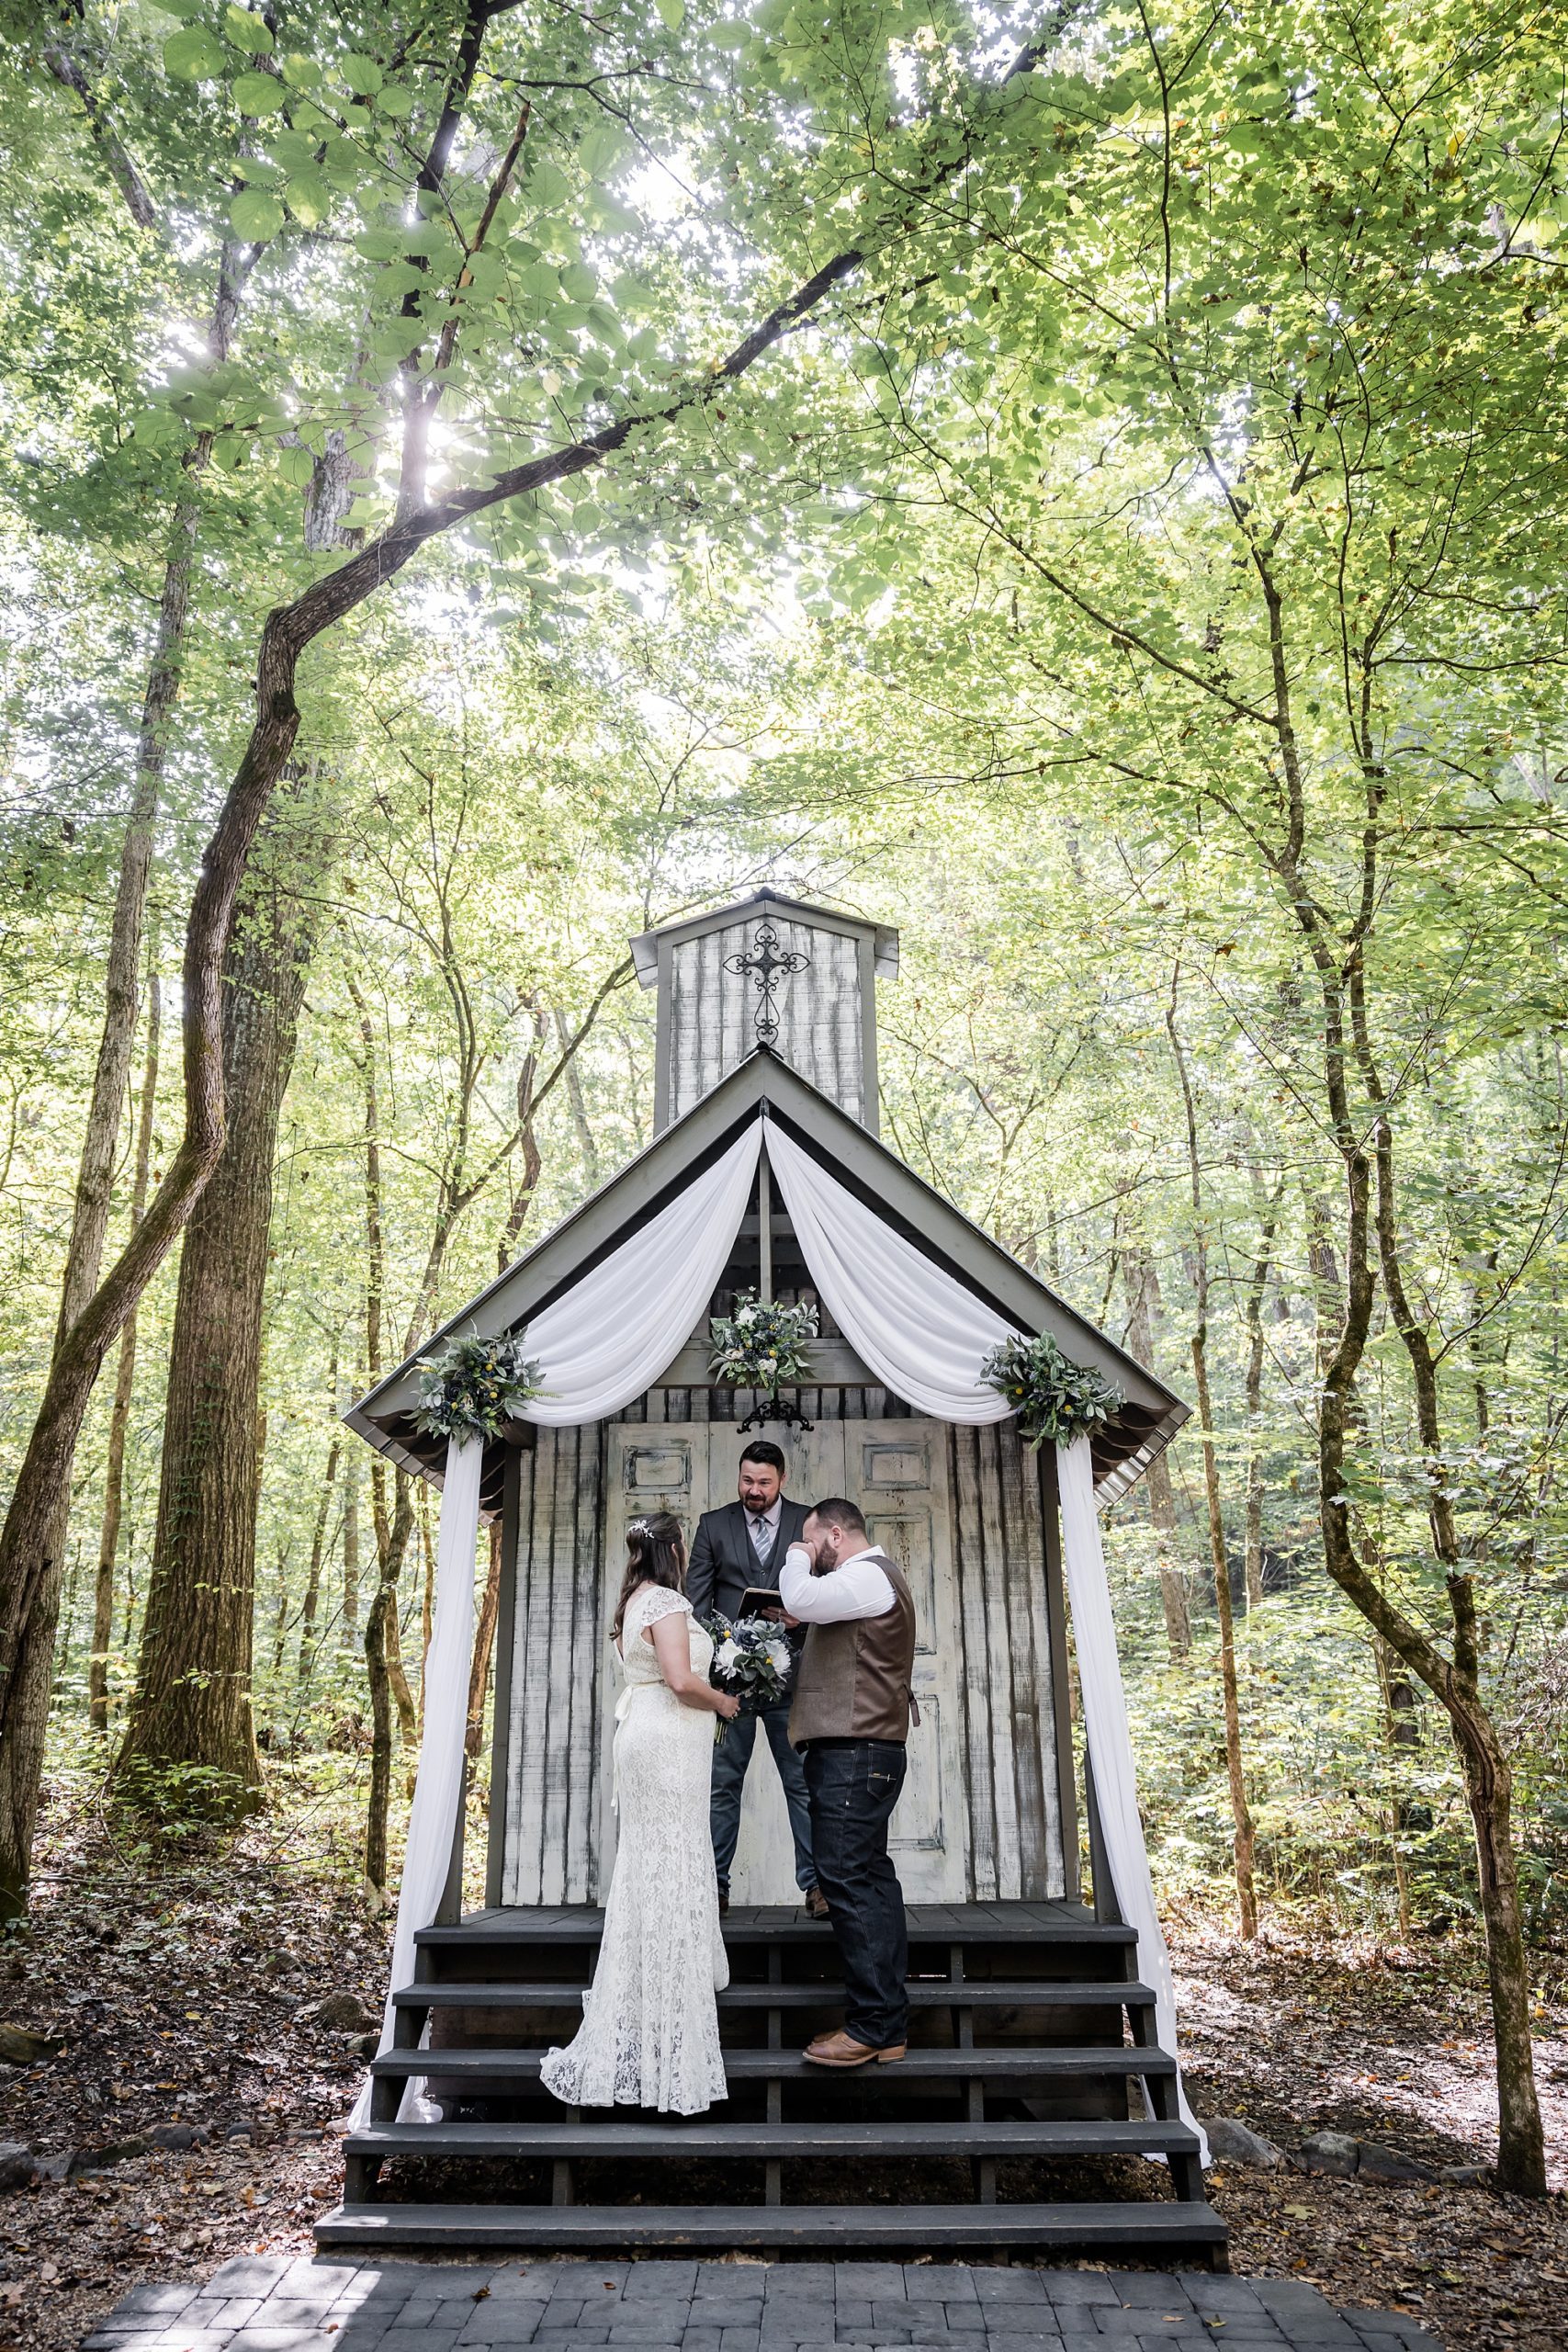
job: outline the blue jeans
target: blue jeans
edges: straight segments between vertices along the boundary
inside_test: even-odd
[[[787,1735],[790,1703],[787,1699],[758,1714],[737,1716],[715,1748],[712,1770],[710,1824],[719,1893],[727,1894],[739,1838],[745,1777],[753,1754],[759,1721],[764,1725],[784,1790],[794,1843],[795,1876],[803,1893],[817,1884],[807,1787],[800,1758],[789,1744]]]
[[[901,1887],[887,1850],[889,1819],[904,1782],[908,1759],[903,1744],[880,1741],[810,1744],[804,1757],[818,1877],[844,1966],[846,1999],[845,2029],[853,2039],[877,2050],[906,2041],[908,2007],[905,1983],[908,1964],[907,1924]]]

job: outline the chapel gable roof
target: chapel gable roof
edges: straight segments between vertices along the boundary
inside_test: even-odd
[[[806,920],[818,928],[829,929],[871,943],[877,978],[896,978],[899,967],[899,933],[896,928],[787,895],[765,885],[748,897],[687,918],[661,925],[631,939],[630,950],[638,980],[646,989],[658,984],[660,943],[668,948],[770,913]]]
[[[843,1185],[999,1314],[1031,1333],[1049,1333],[1070,1358],[1105,1373],[1127,1400],[1118,1419],[1097,1434],[1093,1444],[1097,1493],[1105,1501],[1126,1490],[1189,1415],[1176,1394],[1058,1296],[861,1125],[766,1047],[756,1050],[707,1095],[459,1311],[344,1415],[347,1424],[402,1467],[439,1483],[446,1443],[418,1433],[412,1421],[421,1365],[459,1330],[493,1338],[525,1326],[709,1166],[758,1114],[777,1121]],[[486,1509],[498,1505],[505,1448],[489,1448],[483,1482]],[[671,1338],[672,1363],[690,1336],[683,1332]],[[528,1443],[530,1431],[520,1424],[516,1439]]]

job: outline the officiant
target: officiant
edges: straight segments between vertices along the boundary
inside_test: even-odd
[[[787,1464],[783,1450],[767,1440],[750,1442],[739,1456],[737,1501],[700,1516],[687,1570],[686,1594],[699,1620],[716,1612],[732,1620],[742,1613],[743,1596],[750,1589],[776,1589],[785,1553],[800,1537],[808,1510],[784,1496]],[[711,1826],[721,1913],[728,1909],[730,1875],[739,1839],[745,1781],[761,1722],[781,1781],[793,1838],[796,1878],[808,1915],[826,1920],[828,1905],[816,1883],[807,1788],[801,1760],[788,1742],[790,1699],[788,1694],[759,1714],[744,1713],[732,1723],[713,1754]]]

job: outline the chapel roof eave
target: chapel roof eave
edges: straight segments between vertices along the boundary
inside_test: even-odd
[[[828,1164],[839,1181],[1005,1317],[1031,1332],[1048,1331],[1076,1362],[1090,1363],[1121,1387],[1127,1401],[1122,1417],[1094,1441],[1096,1492],[1105,1501],[1125,1491],[1187,1419],[1190,1408],[1173,1391],[1054,1293],[866,1130],[765,1046],[755,1050],[710,1092],[447,1321],[409,1358],[345,1412],[344,1422],[402,1468],[438,1482],[445,1447],[415,1436],[411,1422],[422,1362],[460,1329],[491,1338],[521,1327],[598,1261],[728,1146],[747,1118],[759,1114],[779,1119],[795,1138]],[[504,1442],[489,1448],[483,1487],[487,1510],[499,1504]]]

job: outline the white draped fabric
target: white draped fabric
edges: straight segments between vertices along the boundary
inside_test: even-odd
[[[544,1393],[522,1408],[522,1418],[547,1426],[579,1426],[606,1419],[642,1394],[666,1367],[696,1327],[718,1282],[751,1193],[761,1134],[760,1122],[746,1130],[719,1159],[524,1329],[524,1352],[538,1363]]]
[[[831,1316],[877,1380],[919,1412],[949,1423],[979,1424],[1005,1419],[1010,1408],[980,1374],[985,1356],[1016,1329],[886,1223],[778,1126],[767,1125],[767,1151],[814,1283]],[[525,1328],[525,1352],[538,1363],[546,1392],[524,1408],[524,1418],[553,1427],[586,1424],[611,1417],[654,1382],[694,1329],[721,1273],[750,1198],[764,1125],[760,1120],[681,1194]],[[1093,1488],[1089,1441],[1058,1449],[1066,1568],[1086,1726],[1108,1860],[1123,1918],[1137,1930],[1140,1972],[1155,1991],[1162,2047],[1174,2050],[1175,2013],[1168,1956],[1154,1905]],[[433,1920],[447,1878],[462,1792],[482,1445],[453,1441],[447,1452],[433,1638],[426,1664],[424,1728],[394,1938],[391,1985],[412,1982],[415,1930]],[[416,2112],[425,2086],[415,2080],[404,2094],[403,2113]],[[389,2047],[393,2015],[389,1996],[380,2046]],[[368,2114],[368,2084],[354,2111],[355,2127]],[[1179,2090],[1182,2119],[1195,2122]]]
[[[484,1446],[481,1441],[451,1439],[448,1443],[442,1503],[432,1636],[424,1668],[425,1722],[407,1838],[380,2050],[391,2047],[393,2022],[392,1991],[413,1981],[416,1929],[433,1922],[448,1876],[464,1779],[466,1714],[473,1639],[475,1557]],[[424,2082],[416,2078],[409,2082],[399,2111],[405,2117],[437,2120],[423,2112]],[[353,2112],[350,2128],[358,2129],[368,2118],[370,2085],[367,2079]]]
[[[775,1125],[769,1123],[766,1148],[814,1283],[836,1323],[878,1380],[918,1410],[947,1422],[976,1424],[1003,1419],[1010,1409],[1002,1396],[981,1377],[981,1365],[992,1348],[1017,1333],[1015,1329],[881,1218]]]
[[[1057,1450],[1065,1572],[1077,1661],[1083,1717],[1105,1851],[1123,1921],[1137,1931],[1139,1973],[1154,1992],[1160,2047],[1176,2052],[1176,2015],[1170,1962],[1156,1907],[1136,1792],[1134,1758],[1093,1487],[1089,1440],[1080,1437]],[[1178,2077],[1178,2101],[1181,2120],[1200,2133],[1202,2163],[1208,2164],[1208,2144]]]

